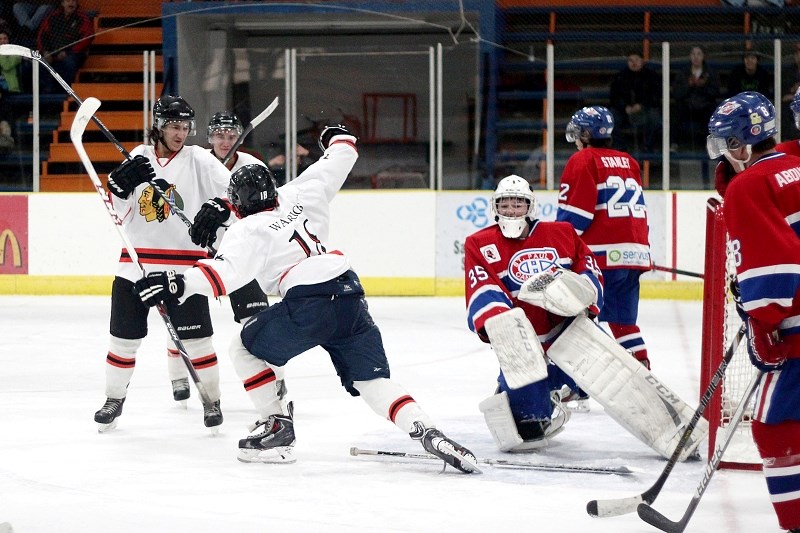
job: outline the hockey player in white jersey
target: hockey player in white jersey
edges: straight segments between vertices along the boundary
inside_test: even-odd
[[[190,105],[180,96],[164,95],[156,101],[153,108],[153,127],[149,134],[152,145],[140,145],[131,151],[132,158],[125,161],[109,175],[108,184],[115,211],[119,213],[145,270],[168,268],[181,273],[199,260],[208,257],[208,253],[193,243],[183,222],[172,213],[170,206],[152,186],[153,181],[187,217],[193,217],[208,198],[223,195],[228,185],[230,176],[223,165],[203,147],[185,145],[187,137],[195,134],[195,114]],[[112,288],[110,343],[106,361],[106,402],[94,417],[102,432],[115,426],[123,406],[136,361],[136,353],[147,332],[147,316],[149,311],[133,293],[133,284],[140,276],[128,253],[123,249]],[[169,305],[168,311],[189,356],[213,403],[204,407],[204,423],[208,428],[222,424],[217,357],[212,342],[213,332],[207,298],[197,294],[181,306]],[[168,339],[168,366],[175,399],[179,399],[184,386],[188,398],[188,382],[186,368],[175,346]]]
[[[223,162],[244,131],[242,123],[236,114],[230,111],[222,111],[214,114],[209,122],[207,130],[207,138],[211,147],[210,151],[219,161]],[[227,169],[232,172],[245,165],[252,164],[264,164],[261,160],[250,154],[236,150],[226,164]]]
[[[324,128],[319,140],[324,155],[294,180],[278,189],[270,170],[259,165],[246,165],[232,174],[228,196],[240,220],[229,228],[214,260],[202,259],[182,275],[165,272],[152,273],[138,281],[135,288],[146,305],[154,305],[160,301],[184,302],[195,295],[217,296],[239,287],[255,277],[267,293],[278,292],[284,300],[253,316],[231,343],[230,353],[234,366],[259,414],[253,433],[239,441],[239,460],[246,462],[293,462],[294,425],[291,407],[279,397],[278,381],[283,379],[285,365],[294,357],[318,345],[328,352],[345,389],[353,396],[361,396],[376,413],[388,419],[421,443],[425,450],[465,473],[479,471],[473,453],[445,436],[404,388],[392,380],[380,332],[370,316],[361,283],[343,252],[328,247],[331,202],[357,160],[356,140],[343,125]]]

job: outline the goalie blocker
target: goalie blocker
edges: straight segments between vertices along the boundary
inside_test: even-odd
[[[585,316],[579,314],[550,347],[547,352],[548,357],[576,382],[578,386],[604,407],[607,414],[632,434],[665,458],[670,458],[695,411],[690,407],[644,366],[631,357],[629,353]],[[683,461],[692,455],[708,432],[708,423],[702,418],[697,425],[678,460]]]

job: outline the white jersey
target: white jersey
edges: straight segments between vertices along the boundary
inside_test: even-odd
[[[246,165],[253,164],[258,164],[262,166],[267,166],[265,163],[256,157],[250,154],[237,150],[236,155],[236,160],[229,172],[231,174],[240,168]],[[215,157],[213,153],[211,147],[207,150]]]
[[[127,199],[122,200],[111,194],[115,210],[123,221],[124,227],[146,271],[175,269],[179,274],[202,258],[208,257],[206,250],[192,243],[186,224],[172,211],[168,204],[155,198],[153,187],[146,183],[139,185]],[[140,145],[131,151],[131,156],[144,155],[151,162],[156,175],[155,180],[191,222],[203,203],[208,199],[225,195],[230,176],[227,170],[219,161],[200,146],[185,146],[170,158],[157,158],[153,146]],[[141,278],[138,268],[133,264],[127,251],[123,249],[116,275],[134,282]]]
[[[329,249],[327,245],[330,221],[330,202],[341,187],[356,161],[355,138],[341,135],[333,138],[331,144],[322,157],[291,182],[278,188],[278,205],[274,208],[245,217],[229,228],[215,258],[202,260],[184,273],[186,286],[184,298],[196,293],[214,297],[232,292],[255,278],[265,293],[285,295],[292,286],[321,283],[334,278],[350,269],[349,260],[339,251]]]

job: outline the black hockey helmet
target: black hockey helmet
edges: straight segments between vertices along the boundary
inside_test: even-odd
[[[243,127],[241,122],[237,115],[230,111],[222,111],[214,114],[208,124],[207,133],[208,142],[211,143],[213,134],[218,130],[235,130],[240,137],[243,131]]]
[[[271,171],[265,166],[258,164],[249,164],[238,169],[232,173],[227,192],[228,198],[241,218],[277,206],[277,190],[276,181]]]
[[[160,130],[167,124],[171,122],[180,122],[185,121],[189,123],[190,130],[189,136],[195,135],[196,129],[195,113],[192,107],[180,96],[168,95],[163,95],[155,103],[153,107],[153,128]]]

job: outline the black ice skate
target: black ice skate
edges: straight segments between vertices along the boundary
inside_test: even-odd
[[[99,425],[98,431],[101,433],[115,428],[117,424],[116,419],[122,414],[122,410],[125,398],[118,399],[108,398],[105,403],[94,415],[94,419]]]
[[[220,406],[220,399],[210,404],[204,405],[204,424],[206,427],[213,428],[222,424],[223,421],[223,417]]]
[[[185,408],[187,405],[187,401],[190,396],[190,391],[189,382],[188,378],[182,378],[180,379],[172,380],[172,387],[173,397],[176,402],[181,402],[181,405]]]
[[[239,441],[239,451],[238,460],[242,462],[285,463],[292,463],[296,461],[293,455],[293,447],[295,443],[295,435],[293,427],[293,421],[291,415],[276,414],[268,417],[266,421],[260,419],[249,436]]]
[[[448,438],[440,431],[434,428],[426,428],[422,423],[414,421],[414,430],[410,433],[411,439],[420,440],[425,450],[429,453],[443,460],[444,462],[465,473],[481,472],[477,465],[476,457],[469,450]]]

